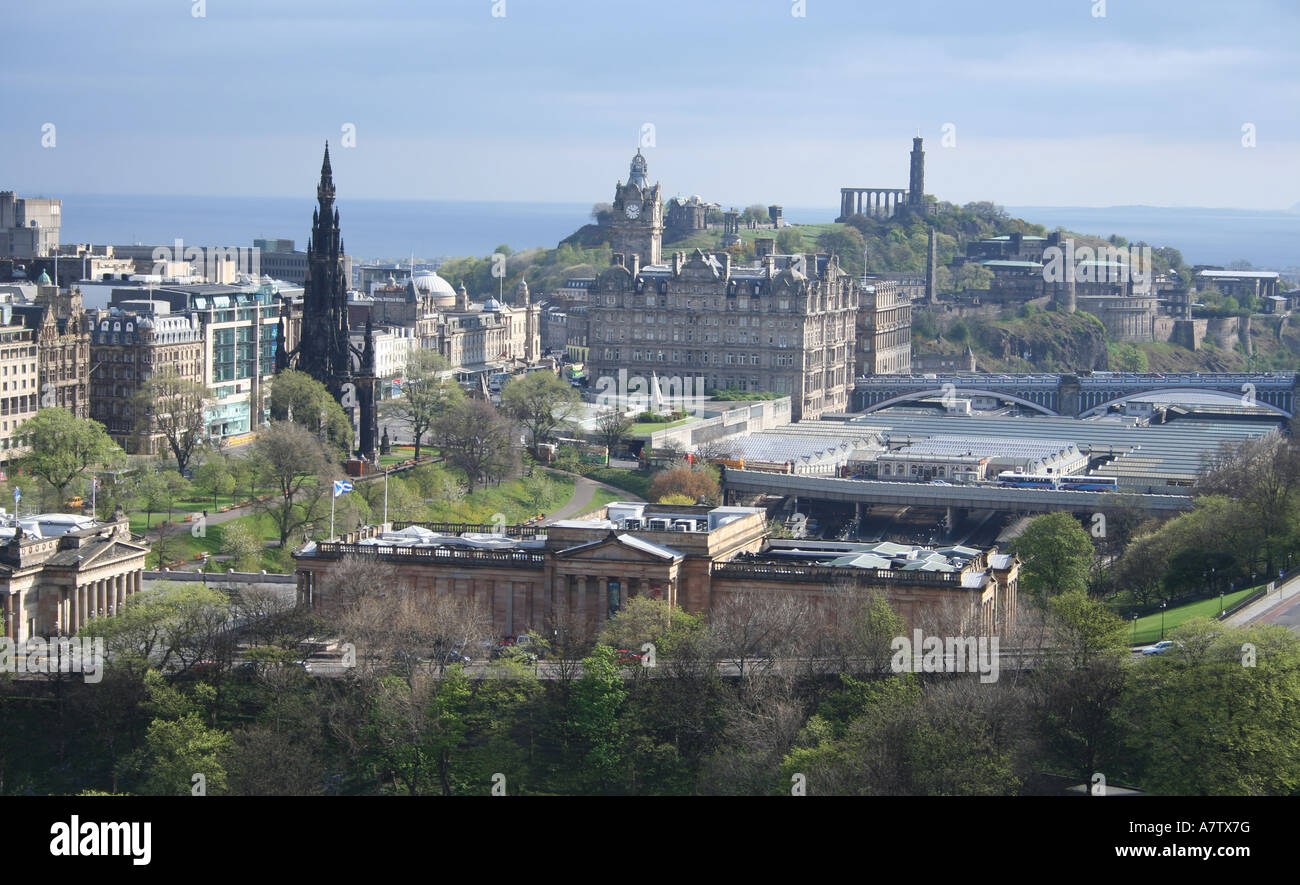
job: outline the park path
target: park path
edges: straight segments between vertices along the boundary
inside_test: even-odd
[[[573,496],[567,504],[549,514],[542,524],[546,524],[580,515],[588,511],[597,489],[603,488],[620,495],[620,500],[639,502],[643,500],[629,491],[576,474],[569,474],[563,471],[554,471],[575,477],[575,484]]]
[[[638,502],[644,500],[629,491],[579,475],[556,470],[575,479],[574,492],[567,504],[547,515],[542,525],[580,515],[590,510],[597,489],[604,488],[620,496],[619,500]],[[206,518],[206,526],[219,525],[256,512],[253,505],[232,508],[226,511],[209,511]],[[186,562],[179,570],[197,570],[201,568],[202,562]],[[156,527],[145,532],[145,537],[153,541],[158,540],[159,532]],[[193,525],[193,521],[176,523],[179,529],[189,531]],[[214,560],[224,560],[226,557],[216,556]]]

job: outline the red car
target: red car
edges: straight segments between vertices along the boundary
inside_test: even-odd
[[[642,653],[625,649],[620,649],[615,652],[616,662],[623,666],[632,666],[640,663],[643,656]]]

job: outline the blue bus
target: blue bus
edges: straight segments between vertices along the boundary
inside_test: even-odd
[[[1057,488],[1057,477],[1050,475],[1036,475],[1015,473],[1007,471],[998,475],[997,482],[1000,487],[1035,488],[1053,490]]]
[[[1118,487],[1117,478],[1105,476],[1064,476],[1059,478],[1058,483],[1059,488],[1063,490],[1088,491],[1116,491]]]

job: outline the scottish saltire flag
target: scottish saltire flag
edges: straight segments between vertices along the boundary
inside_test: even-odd
[[[333,497],[336,498],[343,494],[353,491],[353,483],[345,480],[335,480],[333,484]]]
[[[14,500],[16,506],[20,501],[22,496],[20,487],[14,487]]]

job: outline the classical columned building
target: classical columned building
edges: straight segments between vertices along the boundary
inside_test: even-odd
[[[934,549],[887,543],[867,544],[771,541],[762,508],[654,505],[619,502],[546,526],[513,526],[501,533],[492,526],[413,524],[373,526],[323,542],[311,542],[295,553],[299,602],[326,610],[340,601],[331,596],[329,572],[343,557],[369,558],[396,569],[395,590],[428,602],[447,594],[481,606],[499,635],[539,632],[548,635],[559,626],[592,634],[636,597],[661,599],[690,612],[708,612],[741,594],[774,594],[807,601],[818,617],[835,618],[846,592],[879,590],[910,627],[932,624],[942,615],[986,636],[1008,629],[1014,622],[1019,561],[993,550],[958,547]]]
[[[4,635],[17,642],[36,636],[74,635],[92,619],[118,614],[129,598],[141,590],[148,546],[132,537],[125,515],[108,523],[66,514],[44,514],[17,520],[15,524],[0,529],[0,609],[4,617]]]

